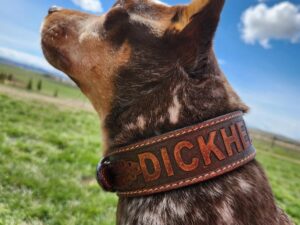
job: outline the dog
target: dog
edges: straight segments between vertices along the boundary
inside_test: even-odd
[[[229,83],[220,69],[213,50],[213,41],[225,0],[193,0],[189,5],[170,6],[155,0],[118,0],[106,14],[99,16],[53,7],[49,11],[42,28],[42,48],[46,58],[53,66],[67,74],[90,100],[99,115],[103,130],[106,153],[110,153],[114,148],[126,145],[236,111],[248,112],[248,108],[241,100]],[[117,211],[117,225],[181,225],[185,224],[194,225],[287,225],[292,223],[286,215],[276,204],[265,174],[258,162],[254,160],[244,166],[224,175],[202,183],[154,195],[129,198],[120,196]]]

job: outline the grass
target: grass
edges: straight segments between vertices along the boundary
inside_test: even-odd
[[[271,148],[270,145],[260,141],[257,141],[254,143],[258,151],[258,155],[257,159],[262,163],[266,171],[273,190],[275,196],[278,203],[294,220],[297,225],[300,225],[300,194],[299,190],[300,184],[300,153],[295,151],[288,151],[280,147]]]
[[[24,224],[73,225],[111,225],[115,224],[116,203],[117,199],[115,195],[102,192],[94,179],[95,167],[101,155],[101,144],[99,140],[99,126],[96,114],[80,111],[74,111],[58,109],[54,105],[40,104],[35,102],[15,100],[9,97],[0,94],[0,172],[1,176],[0,189],[0,224],[7,225]],[[278,203],[292,216],[297,225],[300,225],[300,194],[299,190],[300,182],[299,153],[295,152],[291,155],[281,148],[270,149],[269,144],[262,142],[255,142],[258,152],[258,159],[266,169]]]
[[[53,96],[56,91],[58,92],[58,96],[64,98],[74,99],[79,100],[86,100],[86,99],[82,94],[78,88],[67,83],[63,83],[58,80],[45,76],[41,76],[41,74],[39,73],[28,70],[18,67],[10,65],[0,64],[0,72],[7,74],[12,74],[19,84],[19,88],[26,88],[27,84],[28,84],[29,80],[32,80],[32,91],[30,92],[35,92],[41,94],[49,96]],[[38,92],[36,89],[37,89],[37,85],[40,80],[42,81],[42,90]]]
[[[95,168],[101,155],[99,139],[99,125],[95,114],[84,112],[62,111],[51,105],[43,105],[32,102],[25,102],[13,100],[0,94],[0,172],[1,176],[0,193],[0,224],[10,225],[21,224],[38,224],[69,225],[82,224],[91,225],[96,224],[105,225],[114,224],[116,197],[102,192],[95,181]]]

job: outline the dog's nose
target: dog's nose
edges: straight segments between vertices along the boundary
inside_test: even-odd
[[[49,14],[51,14],[58,11],[62,10],[62,7],[57,6],[53,6],[49,8],[48,13]]]

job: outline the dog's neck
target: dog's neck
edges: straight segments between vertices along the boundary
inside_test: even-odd
[[[247,108],[233,90],[229,84],[225,77],[219,69],[213,56],[212,62],[214,70],[207,70],[207,74],[200,74],[194,73],[196,78],[191,78],[190,72],[188,72],[182,67],[178,65],[173,66],[172,70],[164,68],[152,69],[147,65],[143,64],[135,68],[135,71],[125,69],[118,77],[117,86],[118,93],[113,105],[111,114],[106,117],[105,126],[109,133],[109,148],[124,146],[151,137],[170,131],[197,123],[238,110],[247,111]]]
[[[175,66],[171,73],[163,73],[164,68],[154,74],[151,70],[141,70],[139,75],[134,71],[127,70],[123,71],[127,76],[120,74],[117,84],[119,91],[111,112],[106,119],[105,126],[109,131],[110,147],[108,151],[118,146],[124,146],[156,135],[187,126],[228,113],[239,110],[246,112],[247,108],[233,90],[224,76],[221,72],[202,75],[192,79],[185,69],[179,66]],[[261,224],[286,224],[278,222],[279,214],[274,202],[271,191],[264,173],[257,163],[254,161],[226,175],[218,177],[203,183],[159,194],[135,198],[119,197],[117,216],[117,225],[136,224],[142,225],[187,224],[247,224],[255,218]],[[273,219],[268,215],[276,215]],[[259,213],[262,208],[265,213]],[[247,201],[247,208],[243,205]],[[256,205],[260,202],[259,209]],[[149,77],[153,79],[144,79]]]
[[[239,110],[246,112],[248,108],[243,103],[231,87],[223,74],[218,67],[214,55],[198,59],[193,70],[189,70],[179,64],[163,66],[165,64],[159,60],[134,64],[141,59],[135,61],[134,57],[140,57],[144,55],[137,55],[132,58],[131,68],[122,70],[116,79],[116,97],[113,103],[111,112],[105,120],[105,127],[109,134],[108,151],[115,147],[127,145],[156,135],[187,126],[228,113]],[[142,225],[187,224],[205,224],[209,225],[238,224],[249,224],[249,221],[256,221],[252,224],[291,224],[280,212],[275,205],[271,190],[263,171],[255,161],[254,161],[228,174],[213,179],[203,183],[155,195],[134,198],[120,197],[117,214],[117,225],[136,224]],[[154,57],[144,56],[145,59],[159,58],[159,56]],[[203,64],[203,59],[207,62]]]

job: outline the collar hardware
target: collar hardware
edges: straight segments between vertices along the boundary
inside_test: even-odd
[[[113,188],[109,179],[110,176],[109,175],[108,170],[111,164],[111,163],[108,158],[104,158],[104,159],[100,161],[97,167],[96,174],[97,181],[100,186],[101,186],[103,190],[110,192],[114,192]]]

